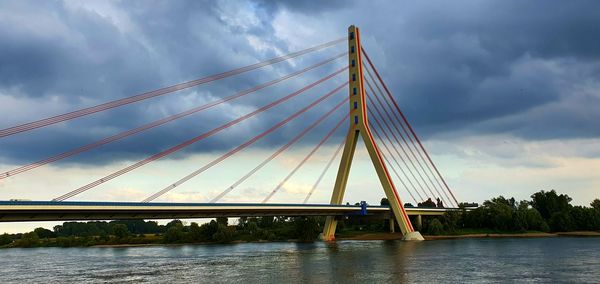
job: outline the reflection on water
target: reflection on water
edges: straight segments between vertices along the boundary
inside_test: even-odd
[[[422,283],[463,282],[597,282],[600,278],[600,238],[545,238],[541,239],[481,239],[415,242],[387,241],[346,241],[334,243],[262,243],[219,245],[199,245],[155,247],[109,248],[56,248],[10,249],[0,250],[0,283],[52,282],[142,282],[147,281],[169,283],[177,282],[214,283],[224,282],[265,283],[298,282],[321,283],[333,282],[346,283],[382,283],[418,282]]]

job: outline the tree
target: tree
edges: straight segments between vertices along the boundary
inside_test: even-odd
[[[163,238],[166,243],[178,243],[183,242],[184,234],[183,229],[183,225],[180,226],[176,225],[175,226],[171,226],[165,233]]]
[[[422,207],[435,208],[437,206],[435,202],[433,202],[431,198],[428,198],[427,200],[421,203],[418,203],[418,207]]]
[[[203,236],[202,231],[200,227],[196,222],[192,222],[189,227],[189,231],[190,239],[195,242],[204,240],[203,239]]]
[[[505,230],[510,230],[513,226],[513,212],[516,208],[516,201],[513,199],[515,198],[507,199],[502,196],[486,201],[483,204],[483,208],[487,210],[489,221],[492,228],[496,229]]]
[[[113,231],[113,236],[114,234],[117,238],[118,239],[122,239],[128,237],[130,233],[126,225],[124,224],[115,224],[112,229]]]
[[[212,220],[208,223],[203,224],[200,226],[201,232],[202,240],[207,241],[213,240],[212,239],[213,235],[217,232],[218,228],[218,223],[214,220]]]
[[[442,218],[443,222],[442,221],[443,225],[448,231],[453,232],[462,227],[461,216],[461,211],[456,210],[452,210],[450,211],[446,211],[443,216]]]
[[[10,235],[6,233],[5,233],[1,235],[0,236],[0,246],[8,245],[9,244],[13,242],[13,237]]]
[[[572,199],[567,195],[562,194],[558,195],[555,190],[552,190],[547,192],[542,190],[542,191],[535,193],[531,196],[532,200],[530,204],[533,208],[537,209],[544,219],[549,220],[555,213],[562,212],[563,214],[567,214],[571,207],[570,203]]]
[[[527,226],[526,229],[529,230],[537,230],[539,231],[548,232],[550,229],[547,223],[543,218],[539,212],[534,208],[526,208],[525,211],[525,218]]]
[[[584,207],[580,206],[574,206],[570,212],[570,217],[572,221],[572,228],[578,230],[595,230],[597,227],[598,218],[597,217],[598,212],[593,208]]]
[[[178,227],[182,227],[184,226],[182,221],[180,220],[173,220],[171,221],[165,225],[165,229],[168,230],[172,227],[176,226]]]
[[[300,241],[309,242],[316,240],[321,229],[317,220],[315,217],[294,217],[295,233]]]
[[[552,231],[569,231],[573,229],[573,221],[568,211],[564,210],[566,211],[561,211],[553,213],[550,219],[549,223],[550,226]]]
[[[427,227],[427,232],[432,235],[437,235],[441,234],[444,229],[444,228],[441,222],[436,218],[433,218],[429,223]]]
[[[223,224],[218,224],[217,231],[212,237],[213,240],[217,242],[224,243],[230,242],[233,240],[234,234],[234,228],[231,228]]]
[[[380,205],[383,206],[388,206],[390,205],[389,200],[385,197],[383,197],[380,202]]]
[[[40,227],[35,229],[34,228],[34,232],[40,237],[38,238],[52,238],[56,237],[56,235],[53,231]]]
[[[239,230],[243,230],[247,224],[248,222],[248,218],[246,217],[241,217],[238,220],[238,222],[237,226]]]
[[[268,216],[263,216],[265,217],[260,217],[258,218],[259,222],[258,223],[259,227],[263,228],[264,229],[272,228],[275,222],[274,217]],[[283,220],[284,218],[279,217],[278,220]]]
[[[34,232],[30,232],[22,235],[21,239],[20,239],[16,242],[16,246],[21,247],[31,247],[35,246],[39,244],[39,236]]]
[[[600,199],[596,199],[592,202],[590,203],[591,207],[600,212]]]
[[[228,218],[226,217],[217,217],[216,220],[217,224],[224,225],[224,226],[228,226]]]

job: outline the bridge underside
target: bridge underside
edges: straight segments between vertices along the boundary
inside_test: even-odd
[[[28,201],[4,202],[0,201],[0,222],[47,221],[105,220],[128,219],[177,219],[200,218],[274,216],[336,216],[359,215],[379,215],[383,218],[390,218],[390,207],[378,206],[368,206],[365,213],[360,206],[350,205],[308,204],[250,204],[246,203],[232,204],[178,203],[143,203],[101,202],[60,202]],[[408,215],[443,215],[449,208],[406,208]]]

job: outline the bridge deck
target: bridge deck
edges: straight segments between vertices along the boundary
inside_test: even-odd
[[[271,216],[341,216],[361,213],[361,206],[353,205],[307,204],[267,204],[245,203],[150,203],[128,202],[64,202],[42,201],[0,201],[0,222],[33,221],[99,220],[130,219],[174,219],[197,218],[232,217]],[[408,215],[440,215],[453,208],[406,208]],[[367,206],[368,215],[389,214],[389,206]]]

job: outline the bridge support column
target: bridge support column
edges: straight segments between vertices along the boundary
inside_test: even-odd
[[[422,228],[422,215],[418,214],[420,215],[417,215],[416,220],[416,226],[418,230],[421,230]]]
[[[395,220],[392,218],[389,219],[390,233],[395,233]]]
[[[406,236],[411,236],[407,239],[414,240],[423,239],[419,233],[414,231],[412,224],[405,210],[385,164],[383,160],[383,157],[376,144],[371,133],[368,122],[365,93],[363,81],[362,56],[359,29],[354,26],[349,26],[348,31],[349,65],[349,86],[350,120],[350,128],[348,133],[330,204],[341,204],[342,202],[357,141],[360,135],[364,142],[381,184],[388,199],[395,219],[398,223],[402,234]],[[336,219],[332,217],[328,217],[325,224],[322,239],[328,241],[334,240],[337,223]]]

